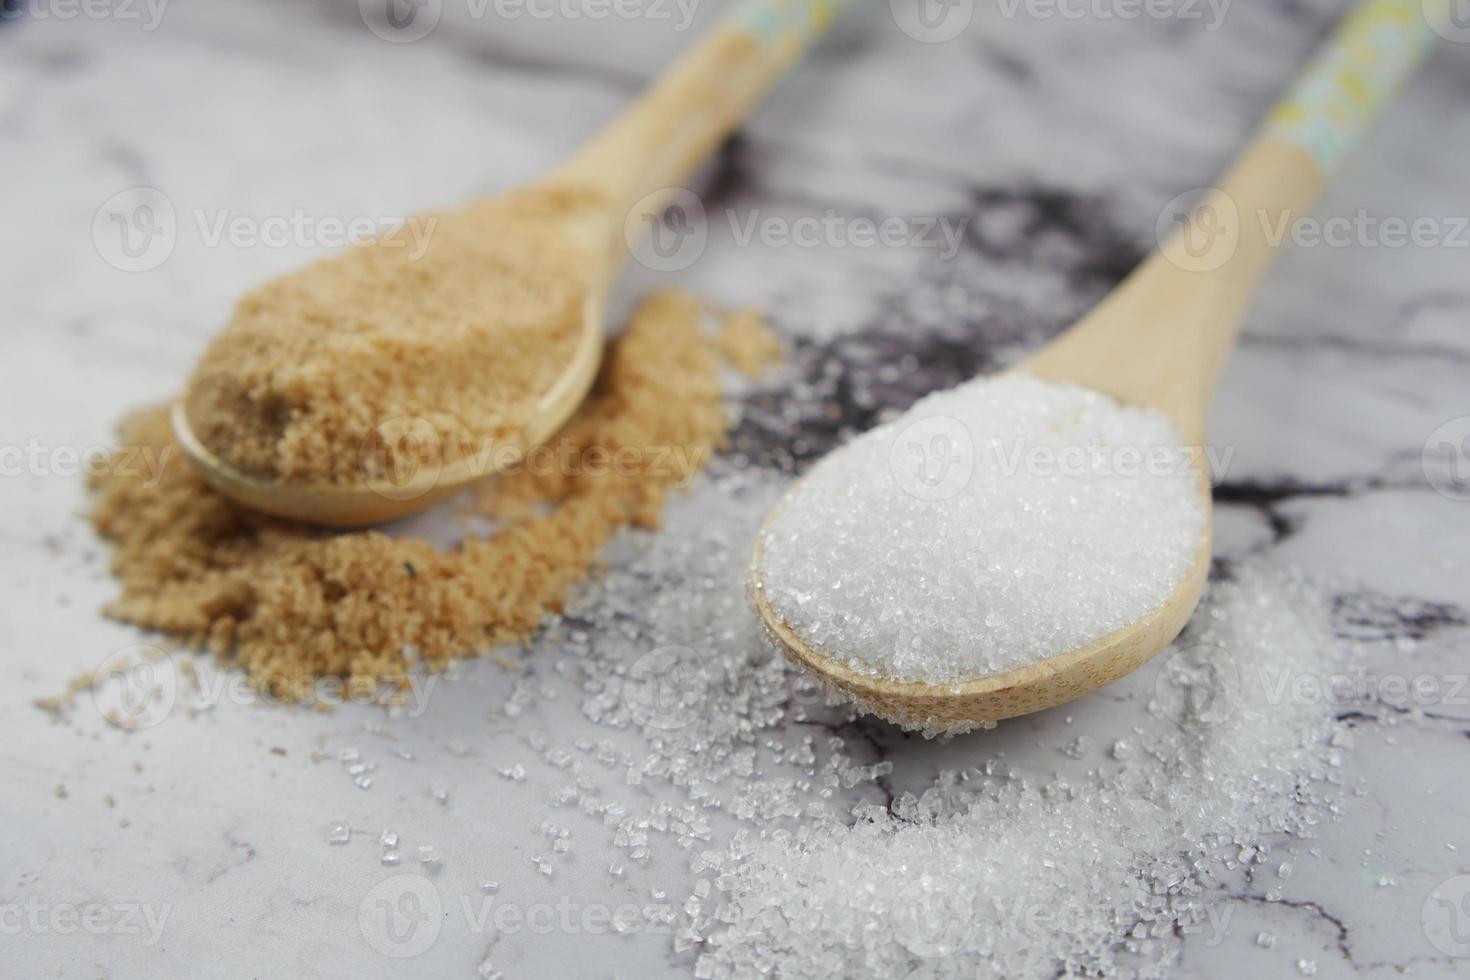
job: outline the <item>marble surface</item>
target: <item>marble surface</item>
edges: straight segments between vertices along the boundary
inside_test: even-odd
[[[6,166],[1,243],[0,534],[4,546],[0,699],[0,961],[7,976],[473,976],[486,955],[506,976],[688,976],[694,959],[657,930],[499,931],[459,913],[489,878],[512,903],[648,904],[655,888],[680,905],[691,888],[687,854],[668,842],[620,878],[605,871],[620,855],[604,822],[547,802],[565,780],[527,740],[536,731],[560,746],[601,738],[550,640],[513,671],[479,660],[426,688],[424,702],[395,718],[362,706],[323,714],[224,695],[131,733],[106,724],[86,691],[59,718],[32,705],[147,637],[96,612],[115,591],[69,454],[108,444],[120,411],[168,395],[242,290],[329,247],[327,218],[386,220],[527,180],[568,151],[718,14],[718,5],[668,6],[671,19],[474,15],[484,6],[445,0],[436,29],[415,43],[390,43],[370,30],[353,1],[109,5],[95,17],[59,0],[21,0],[22,18],[0,22],[0,141]],[[708,245],[688,267],[662,272],[634,264],[619,291],[623,303],[651,284],[687,286],[723,303],[765,305],[793,350],[785,373],[737,394],[736,449],[746,464],[783,480],[842,438],[930,390],[1011,361],[1071,322],[1148,251],[1164,203],[1209,181],[1344,4],[1317,0],[1226,5],[1221,20],[1035,16],[1033,7],[979,5],[958,37],[924,44],[897,28],[909,12],[896,1],[855,7],[693,183],[710,214]],[[1319,207],[1319,215],[1433,218],[1441,244],[1392,248],[1368,234],[1342,246],[1297,247],[1270,273],[1220,391],[1210,438],[1233,453],[1216,493],[1220,568],[1252,555],[1338,584],[1338,633],[1365,642],[1381,675],[1432,681],[1432,698],[1363,697],[1338,706],[1338,725],[1355,733],[1344,813],[1297,855],[1298,871],[1274,902],[1248,880],[1213,897],[1234,915],[1221,937],[1174,936],[1180,977],[1290,976],[1308,958],[1321,976],[1461,976],[1470,966],[1430,940],[1446,914],[1470,936],[1470,906],[1446,911],[1430,893],[1470,869],[1470,687],[1470,502],[1438,489],[1468,471],[1470,258],[1464,161],[1470,157],[1470,45],[1444,42]],[[743,242],[728,214],[786,222],[826,215],[944,219],[967,230],[957,250]],[[376,886],[416,864],[426,842],[444,858],[430,885],[443,900],[442,924],[412,959],[383,956],[359,923]],[[987,750],[983,733],[937,747],[867,721],[835,729],[858,760],[891,759],[903,783]],[[108,199],[142,185],[160,190],[175,214],[164,252],[123,253],[105,218]],[[573,846],[549,878],[532,866],[548,816],[572,829]],[[1015,723],[1012,738],[1057,737],[1073,719],[1067,708]],[[279,216],[302,216],[306,230],[266,243],[248,234]],[[607,792],[645,809],[669,787],[620,785]],[[380,865],[378,831],[401,834],[403,866]],[[343,750],[376,764],[370,790],[355,787]],[[1106,729],[1107,692],[1075,714]],[[502,709],[514,689],[535,693],[518,719]],[[87,928],[68,916],[83,906],[114,915]],[[334,821],[355,829],[345,846],[325,841]],[[219,219],[240,220],[241,234],[215,239]],[[638,752],[636,733],[620,732],[619,751]],[[524,782],[495,775],[520,762]]]

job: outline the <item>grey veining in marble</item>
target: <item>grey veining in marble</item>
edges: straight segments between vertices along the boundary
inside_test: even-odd
[[[417,43],[388,43],[369,29],[356,0],[106,4],[98,17],[62,0],[17,0],[0,26],[1,291],[0,480],[0,654],[8,680],[0,691],[0,962],[8,976],[472,976],[491,945],[497,967],[512,976],[686,976],[693,961],[660,935],[487,935],[451,914],[433,946],[408,961],[385,958],[363,941],[358,904],[391,870],[379,864],[378,831],[396,828],[407,867],[428,842],[444,857],[443,895],[478,895],[482,878],[527,901],[648,902],[650,881],[682,902],[688,873],[673,856],[620,880],[603,873],[615,855],[599,822],[577,823],[572,863],[548,883],[531,866],[554,777],[522,745],[523,728],[494,712],[517,678],[486,660],[441,679],[426,712],[390,721],[392,741],[372,733],[382,714],[350,707],[331,714],[229,703],[129,735],[83,709],[59,719],[32,706],[121,649],[153,640],[96,612],[116,590],[85,517],[85,488],[54,451],[107,445],[120,412],[170,393],[242,290],[323,250],[310,234],[278,245],[211,239],[215,219],[356,216],[386,220],[524,182],[577,145],[720,12],[698,3],[687,31],[666,20],[473,17],[483,5],[444,0],[439,26]],[[623,305],[650,285],[681,285],[728,304],[762,304],[791,345],[790,369],[740,390],[728,473],[738,462],[785,476],[928,391],[1011,362],[1080,315],[1149,251],[1164,202],[1209,182],[1345,4],[1331,0],[1227,3],[1221,21],[1005,16],[1008,5],[978,4],[964,32],[944,43],[922,43],[900,31],[887,0],[860,0],[694,183],[710,213],[708,246],[689,267],[661,273],[634,265],[619,290]],[[1210,438],[1234,453],[1217,489],[1219,571],[1251,555],[1335,582],[1338,632],[1371,644],[1382,673],[1436,679],[1447,692],[1470,668],[1470,504],[1425,481],[1425,443],[1470,410],[1470,233],[1453,229],[1469,211],[1470,45],[1444,42],[1318,208],[1320,216],[1431,217],[1447,232],[1440,246],[1388,248],[1372,240],[1291,250],[1269,276],[1220,391]],[[1345,818],[1325,827],[1277,902],[1252,880],[1219,897],[1233,924],[1218,945],[1177,936],[1181,977],[1286,976],[1310,958],[1321,976],[1463,976],[1470,964],[1434,946],[1424,930],[1433,888],[1470,870],[1470,688],[1412,708],[1369,699],[1342,707],[1339,724],[1356,732]],[[831,213],[842,218],[924,217],[966,229],[952,257],[927,248],[796,247],[739,241],[741,215],[788,221]],[[142,185],[163,191],[177,218],[167,258],[143,272],[125,272],[93,219],[111,196]],[[915,785],[968,750],[964,739],[935,747],[862,720],[842,729],[858,757],[899,759]],[[92,903],[167,911],[165,922],[97,930],[17,917]],[[566,740],[603,737],[570,696],[538,702],[536,725]],[[379,762],[371,790],[355,788],[337,755],[359,745]],[[521,681],[556,691],[555,650],[529,654]],[[333,820],[357,830],[345,846],[325,843]],[[1056,711],[1024,722],[1046,732],[1066,723]],[[524,783],[493,774],[527,760]],[[1443,467],[1470,468],[1469,441]]]

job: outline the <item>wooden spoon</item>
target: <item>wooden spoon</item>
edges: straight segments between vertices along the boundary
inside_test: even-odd
[[[823,30],[847,0],[746,0],[676,63],[629,108],[554,171],[530,187],[589,203],[566,218],[564,232],[571,240],[590,248],[600,261],[583,307],[577,347],[556,382],[539,398],[523,434],[524,445],[534,446],[554,434],[582,402],[597,373],[603,350],[608,289],[625,260],[624,227],[636,204],[637,214],[656,216],[679,189],[673,186],[708,155]],[[182,451],[213,488],[252,508],[283,517],[333,526],[363,525],[415,512],[487,475],[482,461],[470,459],[420,471],[402,482],[385,479],[337,483],[311,483],[264,478],[233,466],[206,447],[193,431],[181,400],[171,410],[172,427]]]
[[[1432,37],[1417,0],[1368,0],[1349,15],[1217,187],[1212,189],[1156,254],[1129,276],[1098,308],[1015,369],[1049,381],[1081,384],[1123,403],[1150,407],[1170,417],[1191,444],[1202,445],[1208,406],[1256,285],[1287,236],[1280,233],[1314,200],[1346,150],[1420,60]],[[947,685],[903,681],[863,674],[810,645],[781,620],[765,595],[759,576],[763,536],[758,534],[748,583],[754,605],[768,631],[794,661],[855,697],[860,706],[905,723],[940,728],[966,722],[980,723],[1025,714],[1073,700],[1131,672],[1169,644],[1181,630],[1201,598],[1211,559],[1210,486],[1202,467],[1198,490],[1205,503],[1206,527],[1193,564],[1164,603],[1134,623],[1073,650],[1010,671]]]

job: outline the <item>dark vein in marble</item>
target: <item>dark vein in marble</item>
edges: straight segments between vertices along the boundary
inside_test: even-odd
[[[1336,335],[1292,336],[1248,332],[1242,336],[1241,345],[1297,353],[1311,353],[1336,352],[1382,359],[1432,359],[1470,365],[1470,349],[1438,343],[1407,343],[1392,338],[1381,340]]]
[[[1223,481],[1212,488],[1215,504],[1235,504],[1256,509],[1267,521],[1272,533],[1272,545],[1278,544],[1293,535],[1301,526],[1302,520],[1282,513],[1279,506],[1293,500],[1305,498],[1349,498],[1370,492],[1398,489],[1423,489],[1423,482],[1406,480],[1395,481],[1380,477],[1359,477],[1339,480],[1314,483],[1292,479]]]
[[[1400,639],[1421,640],[1436,632],[1470,625],[1470,612],[1455,605],[1402,596],[1392,596],[1376,592],[1363,591],[1339,593],[1333,597],[1331,606],[1334,634],[1344,638],[1363,641],[1382,641]]]
[[[1335,932],[1335,946],[1345,961],[1350,964],[1354,964],[1350,941],[1350,930],[1343,918],[1327,910],[1318,902],[1313,900],[1269,899],[1264,895],[1240,894],[1231,897],[1244,902],[1269,907],[1286,907],[1306,912],[1326,923]]]

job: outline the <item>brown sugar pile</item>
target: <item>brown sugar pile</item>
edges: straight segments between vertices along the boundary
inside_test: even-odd
[[[594,394],[551,443],[528,454],[522,467],[487,484],[477,507],[501,520],[497,533],[442,550],[421,539],[395,539],[373,530],[333,533],[252,512],[211,491],[175,450],[160,477],[117,466],[94,478],[94,527],[116,547],[112,567],[124,588],[107,613],[235,656],[254,681],[281,696],[306,695],[314,679],[331,674],[358,683],[403,683],[407,670],[420,661],[432,668],[528,636],[592,569],[605,542],[623,526],[656,527],[667,491],[688,481],[723,441],[726,423],[719,375],[727,343],[705,335],[701,303],[681,293],[659,293],[643,301],[623,335],[611,344]],[[123,445],[161,450],[172,441],[164,408],[134,415],[123,426]],[[769,338],[752,330],[747,341],[764,349]]]
[[[536,399],[560,375],[575,349],[593,261],[566,233],[561,218],[587,203],[571,193],[521,192],[445,214],[417,217],[377,240],[281,277],[247,295],[202,358],[185,394],[186,412],[196,436],[220,459],[252,475],[298,482],[339,483],[392,476],[397,467],[453,462],[485,446],[517,439]],[[401,449],[393,429],[414,420],[425,420],[446,437],[432,446],[409,442]],[[361,452],[370,438],[389,452]]]

